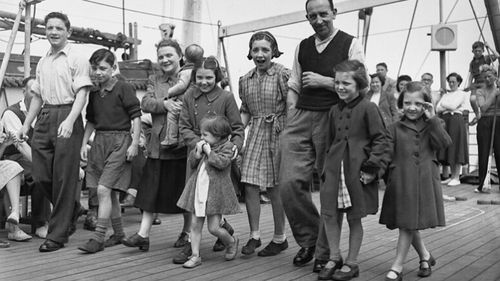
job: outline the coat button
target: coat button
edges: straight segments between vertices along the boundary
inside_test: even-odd
[[[415,152],[414,155],[415,157],[419,157],[419,153],[417,152]]]
[[[198,107],[198,104],[193,105],[196,107]]]

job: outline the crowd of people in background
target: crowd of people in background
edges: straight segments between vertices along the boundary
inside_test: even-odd
[[[53,12],[45,17],[46,34],[51,48],[38,64],[35,77],[25,79],[25,98],[7,109],[2,118],[0,134],[0,186],[8,192],[8,240],[25,241],[33,238],[19,228],[19,197],[22,185],[32,195],[35,235],[46,240],[38,247],[41,253],[62,249],[76,229],[76,221],[84,211],[80,203],[78,181],[83,178],[89,193],[89,208],[84,228],[93,231],[92,238],[77,248],[85,253],[95,253],[119,244],[148,252],[152,225],[161,223],[156,214],[183,214],[183,225],[173,246],[181,249],[172,262],[192,269],[202,264],[200,249],[202,229],[206,218],[208,231],[217,238],[212,250],[225,251],[224,260],[234,260],[238,254],[253,255],[266,239],[270,241],[257,254],[264,257],[278,255],[289,247],[284,224],[288,220],[294,240],[301,247],[293,259],[294,266],[304,266],[314,259],[313,270],[320,280],[349,280],[361,274],[358,259],[363,240],[363,218],[379,211],[379,185],[385,186],[379,222],[399,232],[396,256],[386,275],[386,280],[402,280],[403,265],[411,244],[420,256],[418,276],[429,277],[436,262],[418,231],[446,225],[441,185],[459,186],[462,167],[469,164],[468,125],[477,125],[479,193],[490,192],[484,183],[491,148],[500,164],[500,126],[495,126],[499,106],[498,73],[490,64],[497,59],[498,53],[481,42],[475,42],[467,87],[462,91],[463,76],[452,71],[446,78],[450,88],[432,92],[433,74],[424,72],[416,82],[408,74],[390,79],[387,63],[377,63],[374,74],[368,74],[361,41],[332,25],[337,13],[332,0],[306,0],[305,11],[314,34],[300,42],[296,49],[291,70],[273,60],[282,54],[275,37],[268,30],[251,34],[247,58],[256,65],[239,79],[238,95],[221,86],[224,74],[217,58],[205,55],[202,46],[191,44],[184,51],[176,40],[164,39],[156,45],[158,70],[149,78],[146,95],[139,101],[134,88],[118,74],[115,55],[107,49],[98,49],[88,59],[75,52],[68,40],[71,30],[69,19],[63,13]],[[263,191],[271,202],[274,232],[272,237],[260,237],[260,195]],[[248,217],[248,240],[241,242],[230,224],[230,215],[242,212],[239,201],[242,197]],[[122,226],[121,209],[134,206],[143,212],[136,234],[127,235]],[[349,227],[349,247],[346,257],[341,256],[340,240],[344,214]],[[314,170],[319,174],[321,209],[317,208],[310,195]],[[469,124],[468,111],[474,112],[474,120]],[[109,224],[114,232],[106,239]],[[0,247],[9,247],[8,242],[0,241]],[[239,108],[235,96],[242,100]]]

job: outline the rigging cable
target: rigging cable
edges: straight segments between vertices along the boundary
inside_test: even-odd
[[[152,16],[163,18],[166,18],[174,20],[192,23],[199,24],[214,26],[217,26],[217,24],[206,22],[192,20],[181,18],[171,17],[142,11],[133,9],[126,8],[125,10],[131,12],[147,15]],[[118,9],[123,9],[120,7],[108,4],[98,2],[90,0],[84,0],[82,1],[86,2],[107,7]]]
[[[416,0],[414,9],[410,24],[410,27],[409,27],[407,36],[404,49],[403,52],[398,70],[398,72],[397,76],[399,77],[401,69],[406,51],[408,45],[409,39],[411,32],[415,16],[419,0]]]

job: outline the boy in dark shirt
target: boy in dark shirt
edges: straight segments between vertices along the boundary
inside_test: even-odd
[[[481,116],[479,109],[476,102],[476,90],[482,87],[483,80],[480,74],[480,66],[486,64],[488,65],[492,63],[498,58],[499,54],[486,43],[475,41],[472,46],[472,51],[474,55],[469,65],[469,77],[467,89],[471,90],[470,102],[476,116],[471,123],[472,126],[477,123]],[[491,53],[491,55],[489,51],[487,56],[483,55],[486,47]]]

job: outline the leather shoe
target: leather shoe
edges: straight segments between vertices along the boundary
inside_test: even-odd
[[[78,249],[84,252],[89,253],[95,253],[104,250],[104,243],[102,242],[100,242],[94,239],[89,239],[86,243],[81,246],[78,247]]]
[[[315,250],[315,246],[306,248],[302,247],[296,255],[293,260],[293,264],[296,266],[300,267],[303,266],[312,260],[314,255]]]
[[[258,253],[258,256],[266,257],[267,256],[273,256],[278,254],[288,248],[288,243],[286,239],[281,243],[276,243],[272,241],[262,250]]]
[[[350,280],[355,277],[358,277],[359,275],[359,266],[357,265],[352,265],[345,263],[344,265],[347,267],[349,267],[350,271],[346,272],[340,270],[340,269],[336,271],[335,272],[332,277],[333,280],[338,281],[345,281]]]
[[[61,243],[47,239],[39,248],[39,251],[42,252],[52,252],[60,249],[64,247],[64,245],[65,244]]]
[[[432,273],[431,266],[435,266],[436,262],[436,261],[432,255],[429,256],[431,257],[427,260],[420,260],[420,265],[419,270],[417,274],[420,277],[427,277],[431,275]],[[426,263],[429,265],[426,268],[422,267],[422,263]]]
[[[123,239],[126,237],[123,235],[112,234],[104,243],[104,247],[110,247],[121,244]]]
[[[222,241],[222,240],[219,239],[218,238],[213,247],[213,251],[215,251],[216,252],[225,250],[226,247]],[[234,234],[234,230],[230,224],[225,220],[227,219],[223,219],[224,221],[223,225],[221,227],[227,230],[228,232],[231,236]]]
[[[328,260],[315,259],[313,266],[313,271],[314,273],[318,273],[322,271],[325,266],[328,262]]]
[[[183,264],[189,260],[190,256],[192,256],[192,253],[191,244],[189,241],[184,247],[181,252],[178,253],[173,259],[173,263],[176,264]]]
[[[335,272],[342,267],[343,263],[342,259],[336,261],[332,260],[327,261],[323,268],[319,273],[318,276],[318,280],[331,280]],[[316,265],[316,260],[315,263]]]
[[[131,236],[132,237],[125,238],[122,240],[122,244],[128,247],[137,247],[142,251],[148,251],[149,249],[149,237],[144,238],[139,235],[137,233]]]
[[[242,254],[247,255],[253,254],[255,251],[255,249],[261,246],[261,242],[260,238],[258,239],[250,238],[246,245],[242,247]]]
[[[189,241],[189,235],[185,232],[181,232],[181,233],[178,238],[176,242],[174,243],[174,247],[177,248],[181,248],[185,246]]]
[[[135,200],[135,196],[134,196],[131,194],[127,194],[127,195],[123,201],[121,202],[120,206],[123,208],[127,208],[134,207]]]
[[[390,269],[389,272],[393,272],[396,276],[396,278],[391,278],[386,275],[385,277],[385,281],[400,281],[404,280],[402,278],[402,272],[398,272],[392,269]]]

